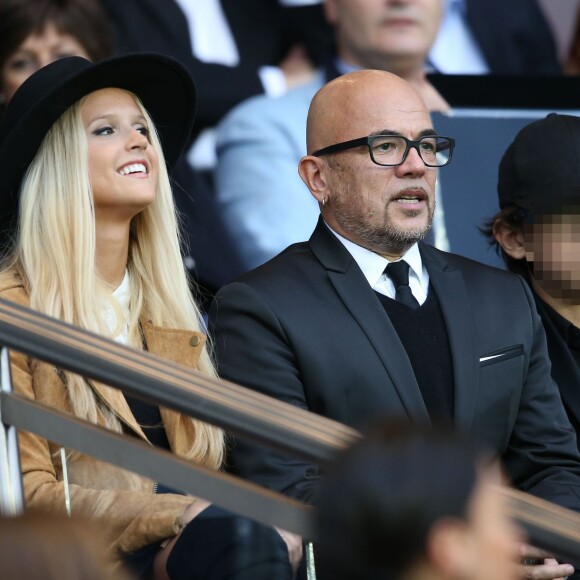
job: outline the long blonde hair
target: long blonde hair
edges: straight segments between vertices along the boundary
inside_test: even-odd
[[[110,332],[103,318],[104,305],[110,294],[96,272],[96,239],[93,197],[89,176],[86,132],[79,113],[86,97],[69,108],[53,125],[45,137],[23,180],[20,196],[19,220],[16,244],[9,266],[18,268],[30,296],[31,308],[80,327],[109,336]],[[130,298],[129,343],[138,348],[142,347],[138,322],[142,317],[161,327],[201,330],[201,316],[193,298],[181,256],[178,224],[170,184],[160,143],[152,121],[137,97],[130,93],[146,119],[152,144],[159,156],[159,173],[156,201],[136,216],[131,225],[127,268],[130,275]],[[112,411],[100,404],[88,382],[77,375],[66,372],[66,380],[71,406],[75,414],[94,423],[101,417],[109,428],[120,431],[122,426]],[[196,437],[189,457],[210,467],[220,467],[223,457],[223,434],[220,429],[193,419]],[[215,377],[215,370],[205,347],[197,367],[201,371]]]

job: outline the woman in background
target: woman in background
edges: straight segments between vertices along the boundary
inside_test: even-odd
[[[112,38],[108,18],[102,9],[99,0],[0,0],[0,116],[4,107],[21,84],[32,74],[42,67],[61,58],[69,56],[81,56],[90,60],[97,61],[109,57],[112,52]]]

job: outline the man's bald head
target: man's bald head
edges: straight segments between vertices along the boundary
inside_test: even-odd
[[[307,143],[309,153],[300,160],[299,173],[312,194],[319,202],[323,218],[334,231],[356,244],[393,259],[401,255],[427,234],[432,221],[435,204],[435,185],[438,170],[432,166],[426,166],[417,147],[408,150],[400,164],[391,166],[379,165],[373,162],[368,144],[363,143],[333,152],[315,156],[311,153],[330,146],[375,135],[391,135],[414,141],[433,135],[434,129],[425,103],[411,85],[399,77],[387,72],[368,69],[347,74],[331,82],[321,89],[313,99],[308,116]]]
[[[360,137],[381,128],[381,119],[387,113],[393,111],[423,113],[428,116],[427,109],[422,99],[411,85],[399,77],[388,72],[375,70],[361,70],[344,75],[326,84],[314,97],[310,105],[307,122],[307,150],[309,154],[317,150],[339,142]]]

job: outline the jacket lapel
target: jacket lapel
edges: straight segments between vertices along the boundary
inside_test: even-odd
[[[142,438],[147,439],[141,428],[135,419],[123,394],[120,390],[108,386],[98,382],[92,382],[93,388],[98,398],[108,406],[117,416],[120,420]]]
[[[142,328],[148,352],[195,369],[205,343],[205,335],[195,331],[158,328],[142,319]],[[160,411],[169,442],[173,451],[179,454],[187,451],[191,445],[194,435],[190,419],[172,410],[161,407]],[[97,394],[116,414],[123,422],[142,438],[148,440],[136,420],[123,394],[120,390],[112,388],[100,383],[94,383],[94,389]]]
[[[448,265],[443,255],[433,248],[425,244],[420,244],[421,255],[428,272],[430,284],[436,293],[446,325],[453,363],[455,402],[455,425],[468,432],[472,424],[479,388],[479,357],[475,338],[476,334],[471,301],[468,295],[462,273]]]
[[[409,359],[398,336],[383,307],[365,278],[356,262],[320,219],[316,229],[309,243],[311,250],[326,269],[330,280],[345,307],[357,322],[385,367],[385,388],[389,388],[389,381],[395,389],[410,419],[418,423],[429,423],[430,420]],[[354,351],[352,355],[356,359],[357,355]]]

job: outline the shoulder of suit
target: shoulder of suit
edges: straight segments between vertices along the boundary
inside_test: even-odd
[[[483,276],[489,276],[510,279],[516,279],[517,275],[504,269],[488,265],[483,263],[461,255],[440,250],[431,246],[427,246],[426,256],[433,255],[439,260],[445,261],[448,265],[463,271]]]
[[[270,281],[291,277],[296,275],[296,270],[305,267],[312,261],[313,257],[308,242],[298,242],[289,246],[276,256],[272,258],[260,266],[242,275],[237,281],[242,282],[263,282],[267,284]]]

